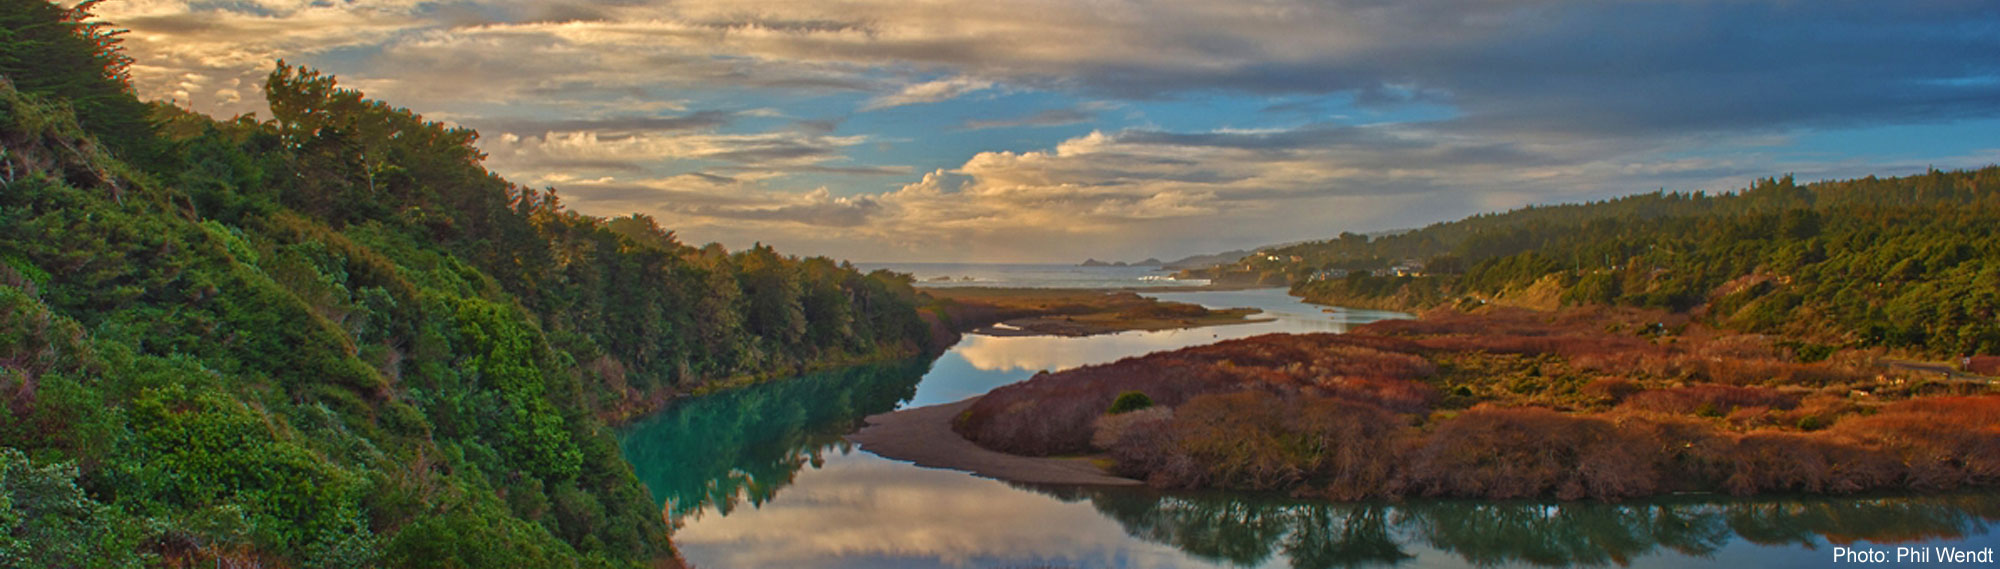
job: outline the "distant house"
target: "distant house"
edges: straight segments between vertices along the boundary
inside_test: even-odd
[[[1307,278],[1310,281],[1319,281],[1346,278],[1350,272],[1348,269],[1326,268],[1315,272]]]
[[[1424,276],[1426,267],[1423,261],[1416,259],[1407,259],[1402,262],[1382,272],[1389,275],[1404,277]]]

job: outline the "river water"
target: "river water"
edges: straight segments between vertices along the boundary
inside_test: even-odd
[[[943,288],[969,286],[1019,288],[1142,288],[1198,286],[1208,284],[1206,279],[1175,280],[1171,272],[1156,266],[1085,266],[1058,264],[932,263],[863,263],[857,266],[864,271],[884,269],[911,275],[917,279],[919,286]]]
[[[1880,549],[1894,562],[1898,547],[2000,547],[1991,525],[2000,519],[2000,493],[1935,496],[1735,499],[1689,496],[1614,504],[1517,501],[1424,501],[1342,504],[1239,493],[1161,493],[1148,490],[1024,486],[884,459],[843,442],[867,414],[956,401],[1035,374],[1159,351],[1272,332],[1335,332],[1396,313],[1327,309],[1300,303],[1278,289],[1223,292],[1157,293],[1148,295],[1217,307],[1247,306],[1265,309],[1269,322],[1174,331],[1134,332],[1079,338],[970,336],[935,361],[907,361],[812,374],[685,402],[622,431],[621,448],[676,528],[673,539],[686,558],[703,569],[814,568],[1320,568],[1365,566],[1454,567],[1602,565],[1645,567],[1721,566],[1818,567],[1833,563],[1835,548]]]

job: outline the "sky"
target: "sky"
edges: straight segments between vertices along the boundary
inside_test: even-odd
[[[786,252],[866,261],[1051,262],[1164,258],[1416,226],[1488,211],[1657,191],[1728,191],[1785,172],[1811,180],[1982,167],[2000,157],[2000,3],[1990,1],[1702,0],[785,0],[443,0],[107,0],[95,12],[124,29],[139,93],[223,117],[262,110],[262,82],[277,59],[321,70],[374,98],[480,132],[488,167],[522,185],[555,188],[571,208],[594,215],[650,214],[690,243],[771,244]]]

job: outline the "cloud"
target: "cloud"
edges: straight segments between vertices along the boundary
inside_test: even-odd
[[[1772,147],[1768,141],[1818,131],[2000,118],[2000,59],[1975,55],[2000,52],[2000,4],[1969,1],[1866,2],[1563,0],[1492,2],[1355,0],[1022,2],[847,0],[582,0],[553,4],[489,0],[376,2],[123,0],[98,9],[131,33],[135,82],[146,96],[171,96],[223,114],[258,109],[256,87],[276,57],[319,66],[379,98],[483,129],[492,168],[517,179],[574,186],[574,204],[600,213],[659,212],[686,235],[866,258],[1041,260],[1089,247],[1096,257],[1168,256],[1366,229],[1413,225],[1484,210],[1657,188],[1722,190],[1773,172],[1868,173],[1917,161],[1913,155],[1869,163]],[[985,92],[1110,101],[1130,107],[1121,121],[1097,105],[929,124],[950,146],[921,137],[893,148],[962,148],[950,132],[1087,123],[1099,131],[1055,142],[1058,131],[1005,132],[1017,151],[966,152],[909,168],[864,147],[890,140],[865,128],[923,112],[858,115],[852,123],[814,117],[915,105],[960,105],[932,115],[968,117],[971,95]],[[1223,113],[1248,108],[1248,129],[1219,128],[1177,113]],[[825,186],[857,179],[902,184],[889,188]],[[1364,117],[1324,123],[1332,111]]]
[[[808,165],[794,166],[787,168],[787,172],[800,173],[810,173],[833,174],[856,176],[886,176],[907,175],[914,172],[910,166],[896,165],[870,166],[847,166],[816,164]],[[750,169],[746,167],[736,167],[740,169]]]
[[[1671,2],[1572,0],[1470,4],[1441,0],[1273,1],[1250,7],[1208,2],[1004,3],[949,0],[917,6],[886,0],[819,2],[717,0],[578,2],[546,7],[476,0],[450,11],[414,3],[223,3],[137,0],[101,8],[105,15],[134,30],[130,44],[144,62],[140,82],[159,95],[163,77],[191,70],[216,79],[252,76],[274,58],[357,48],[381,53],[365,74],[424,79],[400,84],[409,92],[446,100],[505,101],[525,93],[588,99],[593,91],[730,88],[856,90],[876,93],[863,110],[937,102],[1000,86],[1073,91],[1138,101],[1203,92],[1306,96],[1344,94],[1364,104],[1390,106],[1420,101],[1451,106],[1469,128],[1547,132],[1688,133],[1996,115],[2000,110],[2000,60],[1961,56],[2000,51],[2000,8],[1991,3],[1938,0],[1899,3]],[[913,71],[945,78],[906,84],[880,78]]]
[[[702,49],[769,62],[807,62],[852,68],[915,68],[951,72],[947,79],[909,85],[877,98],[871,108],[947,99],[988,83],[1080,91],[1127,99],[1151,99],[1198,91],[1311,95],[1346,93],[1365,103],[1383,105],[1422,101],[1450,104],[1479,124],[1558,131],[1752,129],[1791,124],[1846,123],[1971,113],[1992,116],[2000,85],[1978,80],[2000,75],[2000,62],[1968,60],[1951,54],[1994,52],[2000,41],[1986,31],[2000,18],[2000,8],[1977,2],[1813,5],[1778,2],[1603,2],[1580,0],[1468,4],[1436,0],[1384,3],[1371,0],[1263,3],[1251,10],[1224,3],[1178,2],[992,4],[964,1],[915,7],[886,1],[807,3],[717,1],[634,7],[654,33],[683,39],[699,31],[716,34]],[[1655,34],[1630,34],[1633,29],[1661,30]]]
[[[611,135],[628,135],[651,132],[710,130],[729,124],[735,117],[735,113],[715,110],[704,110],[679,116],[620,117],[560,119],[510,119],[506,118],[475,121],[474,125],[484,132],[526,134],[590,131],[602,136]]]
[[[882,207],[874,196],[835,196],[823,188],[801,194],[767,191],[730,177],[695,172],[668,178],[630,182],[584,181],[568,183],[560,190],[563,194],[596,203],[598,207],[615,206],[678,219],[698,219],[706,223],[757,222],[787,227],[796,231],[817,231],[829,228],[850,228],[869,222]]]
[[[160,89],[162,77],[193,70],[213,79],[256,77],[274,59],[361,48],[382,54],[366,74],[425,79],[399,85],[437,100],[504,100],[526,93],[587,99],[590,91],[747,87],[875,91],[864,110],[942,101],[1001,85],[1086,92],[1126,99],[1150,99],[1203,90],[1282,95],[1348,94],[1365,104],[1442,103],[1457,109],[1468,129],[1685,133],[2000,114],[2000,61],[1956,56],[2000,51],[2000,37],[1990,33],[2000,14],[1992,3],[1935,0],[1909,3],[1653,2],[1574,0],[1470,4],[1440,0],[1275,1],[1252,8],[1205,2],[993,3],[952,0],[917,6],[886,0],[819,2],[720,0],[581,2],[539,6],[475,0],[455,9],[428,9],[417,3],[204,2],[137,0],[100,7],[105,15],[134,30],[130,46],[146,65],[136,74],[151,93],[207,93],[214,88]],[[910,84],[882,81],[882,70],[942,73],[946,78]]]
[[[959,128],[963,130],[980,130],[1000,128],[1060,126],[1082,123],[1092,120],[1096,115],[1076,109],[1049,109],[1027,116],[1008,119],[970,120],[964,121]]]
[[[914,104],[933,103],[953,99],[974,92],[991,88],[992,82],[966,77],[955,77],[908,85],[895,93],[872,98],[861,110],[867,111]]]
[[[132,68],[135,86],[144,97],[170,97],[198,108],[227,115],[262,109],[261,96],[246,102],[240,93],[223,92],[245,84],[260,85],[276,59],[308,57],[333,51],[379,45],[404,32],[427,26],[414,4],[402,2],[370,3],[366,5],[268,2],[252,4],[192,2],[176,0],[137,0],[96,5],[94,13],[132,31],[122,45],[139,60]]]
[[[1537,203],[1598,198],[1656,188],[1726,190],[1771,172],[1772,157],[1749,154],[1656,159],[1664,151],[1713,145],[1713,140],[1676,140],[1637,145],[1610,139],[1568,143],[1490,138],[1410,125],[1351,126],[1310,124],[1288,129],[1183,131],[1136,129],[1074,137],[1043,151],[978,153],[956,167],[925,174],[922,179],[889,191],[836,195],[822,189],[805,195],[769,190],[754,181],[679,180],[654,186],[684,192],[653,198],[642,194],[602,205],[607,212],[646,211],[694,238],[746,243],[760,241],[799,251],[826,252],[857,259],[1044,261],[1084,254],[1121,257],[1172,256],[1335,234],[1344,230],[1384,230],[1420,225],[1434,220]],[[1808,178],[1852,170],[1853,164],[1792,162],[1781,165]]]
[[[643,121],[597,120],[558,122],[521,121],[514,126],[526,127],[527,135],[502,130],[499,136],[486,136],[481,146],[488,154],[487,166],[511,178],[546,183],[607,176],[631,178],[695,166],[714,171],[732,172],[732,178],[754,181],[801,174],[832,174],[872,176],[908,174],[908,166],[851,164],[843,151],[871,140],[865,135],[839,136],[807,129],[789,129],[765,132],[733,133],[693,130],[725,120],[698,111],[685,116]]]

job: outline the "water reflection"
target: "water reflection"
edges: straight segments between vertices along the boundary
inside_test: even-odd
[[[1344,332],[1351,327],[1383,319],[1408,317],[1402,313],[1352,309],[1329,309],[1300,302],[1282,289],[1255,289],[1251,290],[1144,294],[1165,300],[1198,304],[1213,308],[1247,307],[1262,310],[1265,322],[1162,331],[1135,331],[1084,337],[1004,337],[969,335],[938,360],[932,372],[926,377],[909,406],[924,406],[959,401],[1029,377],[1039,370],[1053,371],[1112,361],[1138,355],[1272,333]]]
[[[670,410],[629,426],[621,433],[621,450],[658,503],[671,505],[670,517],[677,520],[711,507],[726,516],[745,500],[754,506],[767,501],[790,482],[805,464],[820,465],[830,450],[849,451],[843,436],[858,427],[865,416],[888,411],[912,396],[929,363],[919,360],[857,367],[767,383],[678,403]]]
[[[951,351],[976,370],[1057,370],[1110,361],[1131,356],[1271,333],[1345,332],[1351,327],[1383,319],[1408,317],[1401,313],[1354,309],[1326,308],[1302,303],[1279,289],[1255,289],[1251,290],[1180,293],[1146,293],[1150,298],[1204,305],[1210,308],[1253,308],[1263,311],[1255,318],[1267,320],[1262,322],[1176,330],[1126,332],[1085,337],[1001,337],[970,335]]]
[[[1212,309],[1245,307],[1263,310],[1261,317],[1274,318],[1298,332],[1346,332],[1349,328],[1377,320],[1410,317],[1404,313],[1375,310],[1329,307],[1305,303],[1289,295],[1285,289],[1269,288],[1229,291],[1208,291],[1171,293],[1145,293],[1146,296],[1166,301],[1198,304]]]
[[[1821,566],[1835,543],[1992,546],[1991,525],[2000,518],[2000,494],[1843,498],[1804,497],[1768,499],[1672,498],[1620,504],[1460,501],[1349,504],[1235,493],[1166,494],[1146,490],[1013,485],[954,472],[916,468],[861,452],[828,452],[823,464],[797,471],[783,497],[687,525],[674,536],[679,548],[700,566],[742,568],[1004,567],[1121,568],[1272,568],[1570,566]]]
[[[739,568],[1020,567],[1050,566],[1079,569],[1138,567],[1169,569],[1213,568],[1223,565],[1189,557],[1170,544],[1133,540],[1118,522],[1097,513],[1089,502],[1062,500],[957,472],[918,468],[860,452],[829,457],[824,466],[804,471],[780,499],[724,517],[707,518],[682,528],[674,537],[677,547],[698,566]]]
[[[1260,323],[1161,331],[1135,331],[1084,337],[1058,337],[1036,336],[1007,337],[967,335],[953,351],[975,370],[1014,371],[1059,370],[1115,360],[1124,357],[1211,343],[1218,341],[1290,329]]]
[[[1216,494],[1166,495],[1130,489],[1043,488],[1037,490],[1063,500],[1086,501],[1140,539],[1172,546],[1199,557],[1242,567],[1263,566],[1279,559],[1295,569],[1397,565],[1417,558],[1431,564],[1449,557],[1477,566],[1631,565],[1644,556],[1676,565],[1705,564],[1737,540],[1758,546],[1751,556],[1772,563],[1828,560],[1817,551],[1834,544],[1896,544],[1992,546],[1991,524],[2000,518],[2000,493],[1855,498],[1803,497],[1757,499],[1673,498],[1623,504],[1465,501],[1423,501],[1393,504],[1349,504]]]

